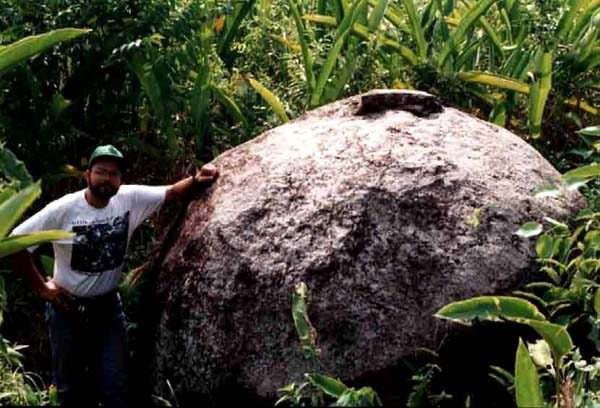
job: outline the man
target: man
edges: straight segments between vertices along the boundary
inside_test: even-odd
[[[60,229],[71,231],[75,234],[72,239],[53,242],[55,260],[53,278],[47,282],[38,270],[31,254],[35,247],[18,253],[14,257],[18,268],[26,274],[33,288],[47,303],[47,320],[49,325],[53,374],[61,406],[83,406],[101,402],[105,408],[128,405],[126,369],[127,348],[126,344],[125,319],[117,289],[128,243],[135,229],[164,203],[187,197],[196,186],[207,186],[219,176],[215,166],[205,165],[194,176],[185,178],[170,186],[121,185],[124,156],[112,144],[96,147],[92,154],[85,175],[87,188],[64,196],[52,202],[14,229],[11,235],[23,234],[41,230]]]

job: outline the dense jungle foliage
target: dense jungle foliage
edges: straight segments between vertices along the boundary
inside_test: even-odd
[[[590,206],[571,220],[546,219],[544,225],[532,221],[515,232],[524,239],[536,239],[540,278],[508,296],[467,299],[444,307],[436,316],[488,330],[485,320],[533,329],[511,343],[511,364],[488,366],[489,380],[496,384],[494,399],[526,407],[600,407],[600,330],[599,223],[600,199],[598,155],[600,148],[600,1],[592,0],[13,0],[0,0],[0,258],[29,245],[62,237],[63,232],[51,231],[13,239],[5,237],[18,221],[51,200],[84,185],[81,175],[92,147],[106,143],[118,145],[131,160],[128,179],[137,183],[167,184],[228,149],[322,104],[376,88],[416,89],[436,94],[446,103],[507,128],[527,140],[560,170],[568,188],[581,188]],[[44,332],[23,328],[20,321],[42,321],[41,302],[29,292],[26,284],[5,258],[0,260],[0,305],[4,337],[0,337],[0,404],[56,404],[56,393],[49,380],[47,337]],[[410,407],[485,406],[481,392],[467,384],[448,386],[440,356],[411,365],[397,403]],[[324,373],[310,373],[305,383],[285,386],[279,404],[378,405],[377,387],[351,388]],[[299,285],[293,298],[291,314],[308,358],[319,358],[309,318],[308,288]],[[141,264],[153,245],[152,224],[146,224],[138,232],[127,264],[132,270]],[[126,277],[122,286],[131,319],[130,331],[135,340],[137,289]],[[536,193],[541,196],[560,195],[560,188],[544,186]],[[175,394],[155,397],[158,404],[177,404]],[[45,247],[41,262],[51,268],[51,252]]]

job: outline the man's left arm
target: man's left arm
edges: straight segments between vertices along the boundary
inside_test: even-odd
[[[167,190],[165,196],[165,203],[176,200],[183,200],[190,196],[191,192],[198,186],[207,186],[211,184],[215,181],[219,174],[217,168],[213,165],[207,164],[198,170],[195,175],[183,179],[171,185]]]

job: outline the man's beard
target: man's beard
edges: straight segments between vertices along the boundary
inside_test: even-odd
[[[114,186],[108,182],[104,183],[95,185],[90,183],[89,188],[90,190],[95,197],[105,200],[109,199],[117,193],[119,188]]]

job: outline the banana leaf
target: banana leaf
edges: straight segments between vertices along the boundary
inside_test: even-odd
[[[13,43],[7,45],[0,48],[0,74],[15,65],[45,51],[58,43],[73,39],[92,31],[88,29],[63,28],[48,32],[43,34],[26,37]]]
[[[47,230],[24,235],[16,235],[9,237],[0,239],[0,258],[7,256],[25,249],[29,247],[38,245],[43,243],[70,238],[75,234],[67,231],[57,230]]]
[[[0,224],[0,238],[5,237],[27,209],[41,194],[41,182],[39,181],[30,185],[4,201],[0,205],[0,220],[3,220]]]

